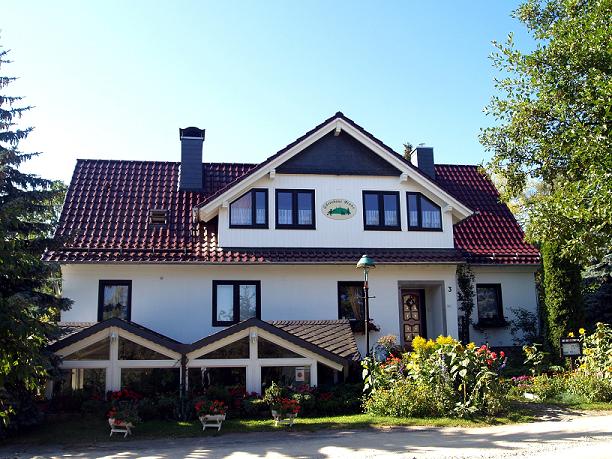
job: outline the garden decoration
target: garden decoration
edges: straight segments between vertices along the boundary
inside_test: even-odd
[[[273,405],[271,412],[273,418],[275,422],[275,426],[283,425],[287,425],[292,426],[300,410],[299,402],[297,400],[285,398],[281,398],[278,403]]]
[[[220,431],[223,422],[226,418],[226,413],[227,409],[223,401],[216,400],[210,401],[203,399],[205,400],[199,400],[195,405],[195,409],[204,430],[208,427],[217,428],[217,431]]]
[[[132,429],[136,420],[132,411],[131,408],[124,409],[118,408],[113,408],[107,413],[110,430],[110,437],[115,433],[124,433],[124,438],[132,434]]]

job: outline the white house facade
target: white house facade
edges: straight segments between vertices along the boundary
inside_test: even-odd
[[[339,112],[260,164],[203,163],[204,131],[196,128],[181,129],[181,162],[147,162],[79,160],[66,199],[57,236],[67,241],[60,250],[46,253],[46,260],[61,263],[64,295],[74,301],[72,308],[61,315],[65,336],[51,345],[67,371],[65,384],[77,389],[93,383],[107,391],[137,385],[147,376],[191,386],[199,384],[244,385],[248,391],[259,392],[273,379],[292,384],[327,384],[345,379],[365,349],[363,272],[354,266],[365,252],[377,262],[369,277],[369,341],[391,334],[407,349],[415,336],[460,335],[461,311],[457,299],[457,266],[469,264],[474,274],[475,305],[469,337],[496,346],[513,345],[508,325],[515,307],[537,312],[537,299],[534,274],[539,264],[538,250],[525,242],[520,227],[489,180],[476,166],[435,165],[432,148],[417,147],[411,163]]]

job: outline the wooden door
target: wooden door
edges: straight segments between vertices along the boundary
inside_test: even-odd
[[[405,347],[410,348],[413,339],[418,336],[426,337],[425,309],[424,300],[424,290],[402,289],[401,294],[402,333],[403,342]]]

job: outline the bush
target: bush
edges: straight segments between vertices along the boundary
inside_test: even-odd
[[[509,387],[501,382],[500,373],[506,363],[505,352],[495,353],[486,346],[477,347],[472,343],[465,346],[451,337],[440,336],[434,341],[416,337],[412,343],[413,351],[400,356],[392,355],[382,362],[367,358],[363,360],[365,387],[369,393],[365,403],[366,409],[374,413],[391,412],[436,416],[443,415],[466,417],[476,414],[494,415],[505,409]],[[384,408],[385,403],[392,403],[392,407]]]
[[[366,411],[372,414],[382,416],[407,417],[438,416],[443,415],[446,411],[443,401],[437,398],[435,394],[429,387],[420,385],[410,379],[406,378],[399,381],[391,387],[387,389],[380,389],[372,396],[367,398],[364,403],[364,407]]]

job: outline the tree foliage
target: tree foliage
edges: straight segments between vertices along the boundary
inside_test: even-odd
[[[585,326],[591,329],[595,328],[596,323],[600,322],[612,324],[612,254],[608,254],[600,263],[588,267],[583,274],[583,292],[585,308]]]
[[[58,202],[61,206],[65,190],[62,184],[19,171],[20,165],[39,153],[24,153],[18,150],[19,142],[27,137],[33,128],[18,128],[18,120],[32,107],[22,104],[23,97],[4,95],[7,87],[16,78],[2,75],[6,66],[10,62],[7,58],[8,51],[0,49],[0,416],[6,424],[12,415],[18,416],[18,400],[23,399],[23,393],[36,391],[44,381],[50,366],[50,356],[45,353],[45,347],[56,332],[55,323],[59,310],[69,307],[69,301],[58,297],[53,291],[52,279],[58,277],[57,267],[42,262],[41,257],[45,249],[56,243],[52,240],[54,225],[57,220]]]
[[[493,64],[502,74],[496,81],[497,95],[493,96],[485,111],[496,120],[496,125],[482,130],[480,139],[485,148],[493,153],[491,169],[505,179],[503,192],[506,199],[529,196],[519,200],[528,218],[527,235],[534,242],[555,241],[565,257],[582,262],[594,258],[598,260],[610,251],[612,236],[612,147],[610,139],[610,127],[612,120],[612,0],[528,0],[514,12],[514,16],[523,23],[535,41],[535,49],[529,52],[518,50],[510,34],[505,44],[493,42],[498,50],[492,55]],[[537,193],[524,192],[535,182],[539,188]]]
[[[544,268],[544,283],[545,301],[544,316],[546,332],[548,343],[555,350],[559,351],[559,338],[567,336],[568,332],[577,330],[583,326],[583,305],[581,291],[581,267],[562,255],[557,245],[553,243],[545,243],[541,248]]]

